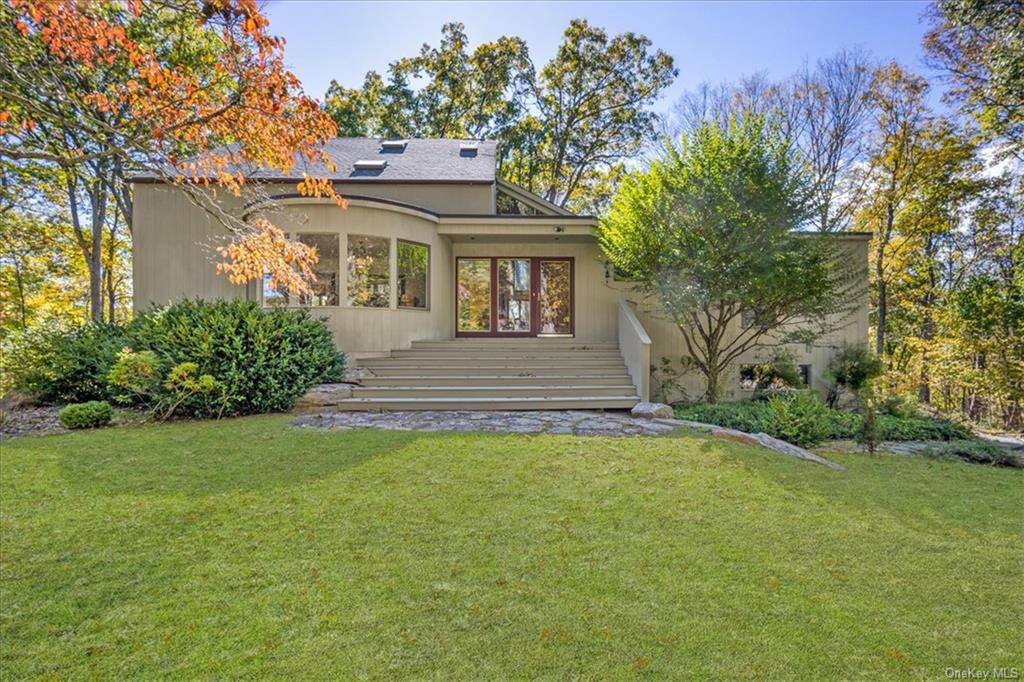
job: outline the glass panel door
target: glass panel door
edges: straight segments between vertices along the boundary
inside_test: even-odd
[[[491,258],[458,258],[457,263],[457,280],[456,285],[457,307],[457,331],[462,332],[491,332]]]
[[[496,265],[497,283],[497,331],[505,333],[529,333],[531,329],[531,259],[519,259],[499,258]]]
[[[541,260],[539,266],[539,326],[538,333],[543,335],[573,334],[572,313],[572,262],[568,260]]]

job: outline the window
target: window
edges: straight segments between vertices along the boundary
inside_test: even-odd
[[[429,246],[413,242],[398,240],[398,307],[424,309],[428,308],[429,264],[430,255]]]
[[[314,280],[312,284],[313,294],[305,294],[300,297],[299,305],[308,306],[337,306],[339,301],[338,283],[340,270],[338,236],[334,234],[298,234],[297,238],[300,243],[315,248],[319,259],[314,268]]]
[[[807,364],[799,364],[799,369],[802,379],[804,386],[811,386],[811,365]]]
[[[740,390],[751,391],[757,389],[758,380],[756,368],[756,365],[750,364],[740,365]]]
[[[263,306],[283,306],[288,305],[288,297],[283,288],[275,288],[271,283],[271,276],[267,274],[263,276],[262,285]]]
[[[348,236],[348,299],[350,305],[365,307],[390,307],[390,242],[388,238],[352,235]]]

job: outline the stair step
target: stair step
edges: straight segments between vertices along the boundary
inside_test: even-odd
[[[519,359],[570,359],[577,358],[600,359],[621,359],[621,354],[618,350],[528,349],[482,349],[475,348],[450,351],[421,350],[417,349],[407,350],[396,350],[391,352],[390,358],[439,360],[512,358]]]
[[[443,340],[411,341],[411,348],[454,349],[472,347],[487,347],[492,348],[505,347],[510,348],[565,347],[618,350],[618,345],[613,342],[589,342],[571,338],[517,338],[513,339],[495,338],[482,338],[476,339],[461,338],[452,340]]]
[[[553,370],[548,376],[522,376],[514,374],[497,375],[489,374],[474,376],[462,374],[454,375],[422,376],[413,375],[407,376],[378,376],[364,378],[360,383],[365,387],[392,386],[499,386],[576,385],[633,386],[632,381],[628,374],[568,375]]]
[[[424,386],[354,387],[353,398],[474,398],[486,400],[496,397],[505,398],[539,398],[600,396],[601,397],[627,397],[636,394],[634,385],[592,385],[574,386],[570,385],[512,386]]]
[[[475,397],[451,398],[351,398],[338,401],[331,409],[338,411],[396,411],[419,410],[550,410],[573,409],[631,409],[640,399],[634,395],[622,397],[585,396],[542,398],[519,398],[509,397],[479,398]]]
[[[480,357],[464,358],[454,357],[450,358],[409,359],[405,358],[376,358],[359,360],[358,365],[375,370],[380,367],[393,367],[412,368],[421,367],[450,368],[461,368],[465,366],[482,367],[528,368],[553,367],[575,368],[580,367],[622,368],[625,364],[621,357],[613,358],[534,358],[498,357]]]
[[[488,365],[484,366],[470,365],[435,366],[431,365],[380,365],[369,368],[376,377],[419,377],[450,376],[454,373],[463,376],[517,375],[524,377],[541,377],[574,375],[581,376],[604,376],[612,374],[620,374],[625,372],[624,364],[613,365],[581,366],[576,365],[568,366],[563,363],[556,366],[504,366]]]

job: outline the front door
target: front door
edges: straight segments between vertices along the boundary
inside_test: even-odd
[[[574,333],[573,262],[572,258],[472,257],[458,257],[456,271],[456,336],[522,337],[527,336],[570,336]]]

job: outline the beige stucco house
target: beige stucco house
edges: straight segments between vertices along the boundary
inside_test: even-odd
[[[295,178],[263,178],[268,190],[286,210],[273,220],[292,237],[318,247],[315,295],[296,301],[257,282],[237,287],[215,272],[213,247],[224,229],[177,188],[146,178],[136,178],[134,189],[134,305],[140,310],[184,298],[234,298],[309,308],[328,325],[352,366],[361,366],[362,383],[340,409],[502,409],[627,408],[650,396],[650,365],[663,357],[678,359],[684,354],[680,332],[637,297],[629,283],[616,281],[597,244],[595,217],[575,215],[495,176],[495,142],[416,139],[405,141],[345,138],[332,141],[326,148],[338,168],[330,176],[349,208],[295,195]],[[867,339],[867,301],[840,332],[815,346],[792,348],[812,387],[823,388],[822,373],[834,348],[842,341],[861,342]],[[864,235],[849,235],[843,245],[867,272],[867,241]],[[727,397],[741,398],[740,366],[758,358],[741,358],[726,387]],[[699,395],[699,376],[684,380],[690,395]]]

